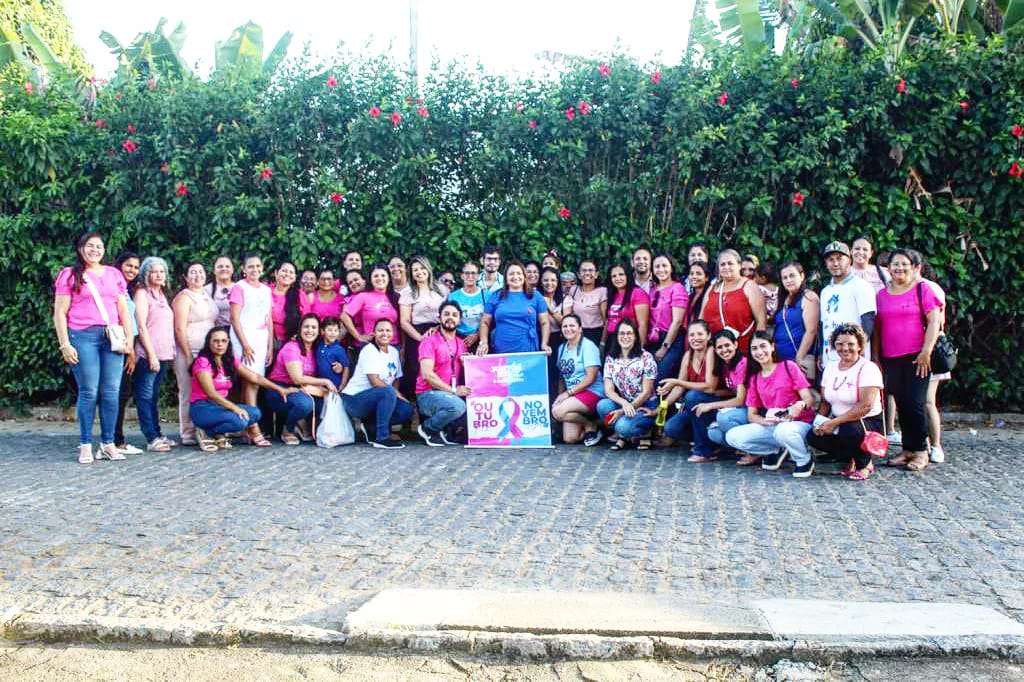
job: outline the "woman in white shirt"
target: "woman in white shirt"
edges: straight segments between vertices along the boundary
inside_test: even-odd
[[[398,349],[390,344],[394,335],[394,326],[390,319],[382,318],[375,323],[372,342],[365,345],[361,351],[351,378],[342,393],[345,409],[350,416],[363,420],[372,418],[375,426],[375,438],[370,444],[379,448],[403,448],[404,444],[399,437],[391,434],[391,425],[410,422],[414,412],[411,403],[398,392],[399,381],[403,375]]]

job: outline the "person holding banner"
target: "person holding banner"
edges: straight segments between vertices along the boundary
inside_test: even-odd
[[[344,406],[349,416],[363,420],[373,417],[375,426],[375,439],[371,443],[372,447],[392,449],[404,448],[404,444],[398,436],[391,434],[391,425],[408,423],[413,415],[412,404],[398,393],[398,381],[403,374],[398,349],[391,345],[394,334],[394,323],[386,316],[376,320],[373,329],[373,341],[362,348],[352,377],[342,392]]]
[[[447,438],[446,429],[466,414],[466,404],[464,398],[473,393],[468,386],[459,385],[461,370],[461,358],[467,351],[465,343],[456,332],[461,323],[461,309],[455,302],[447,301],[440,306],[440,327],[438,332],[424,336],[418,347],[419,372],[415,385],[417,403],[422,421],[416,430],[427,445],[434,447],[455,444],[454,440]]]
[[[598,403],[604,396],[600,351],[593,341],[582,334],[583,328],[579,317],[575,313],[564,316],[562,323],[562,333],[566,341],[557,350],[557,365],[559,373],[559,392],[552,404],[551,416],[556,420],[563,423],[563,441],[568,444],[583,442],[588,448],[598,444],[603,437],[595,418]]]
[[[643,349],[636,324],[630,318],[623,318],[619,324],[604,362],[604,391],[606,396],[597,403],[597,413],[605,424],[613,429],[616,438],[611,449],[617,451],[628,448],[634,441],[638,441],[638,449],[647,450],[651,448],[650,431],[653,426],[657,400],[654,396],[655,383],[658,373],[657,363],[651,353]]]
[[[524,266],[517,261],[511,261],[506,268],[504,287],[487,297],[483,316],[480,321],[480,338],[476,353],[479,357],[492,351],[499,354],[542,351],[550,355],[548,308],[543,296],[532,288],[527,281]],[[541,333],[538,339],[538,326]]]

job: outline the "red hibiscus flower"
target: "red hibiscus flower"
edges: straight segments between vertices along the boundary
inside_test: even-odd
[[[379,106],[375,105],[369,108],[368,113],[369,116],[374,119],[378,119],[381,114],[381,110]]]
[[[270,180],[273,176],[273,172],[271,168],[267,167],[260,170],[259,176],[261,180],[266,181]]]
[[[402,120],[402,116],[397,112],[392,112],[389,118],[393,126],[393,127],[397,127]]]
[[[1007,173],[1012,177],[1016,177],[1018,178],[1024,176],[1024,169],[1021,168],[1017,161],[1013,161]]]
[[[515,106],[517,113],[522,113],[524,110],[524,105],[522,101],[516,101]]]
[[[176,188],[176,194],[179,196],[185,196],[189,194],[189,190],[184,182],[179,182]]]
[[[416,113],[421,117],[426,119],[429,115],[429,111],[425,106],[420,106]]]
[[[1019,124],[1015,124],[1010,131],[1011,135],[1019,139],[1024,137],[1024,127]]]
[[[659,85],[661,81],[662,75],[660,71],[654,71],[650,77],[651,83],[655,85]]]
[[[792,204],[796,206],[802,206],[806,198],[807,197],[799,191],[794,193],[792,199]]]
[[[565,115],[568,121],[573,121],[576,115],[574,106],[569,106],[565,111]]]
[[[605,64],[600,64],[598,68],[598,72],[600,76],[605,77],[610,77],[611,70],[609,66]]]
[[[906,93],[907,89],[907,83],[905,79],[900,79],[896,87],[898,93],[902,94]]]
[[[135,142],[131,139],[127,139],[122,142],[121,147],[125,152],[130,154],[135,152],[138,148]]]
[[[156,88],[157,84],[157,83],[156,79],[151,77],[147,81],[147,86],[150,90],[154,90]]]
[[[591,105],[583,100],[578,101],[578,109],[580,113],[585,116],[590,114],[592,109]]]
[[[727,92],[723,92],[718,96],[717,101],[720,106],[727,106],[729,102],[729,96]]]
[[[163,162],[160,167],[160,171],[165,174],[167,174],[170,172],[170,168],[168,163],[167,162]]]
[[[800,82],[798,78],[794,78],[790,80],[790,86],[795,89],[799,87]]]
[[[571,212],[566,206],[562,206],[558,212],[559,217],[563,219],[569,219],[571,216]]]
[[[101,129],[105,128],[106,126],[106,121],[103,119],[97,119],[94,124],[96,128]]]
[[[30,82],[25,82],[24,85],[24,91],[29,95],[33,94],[34,90],[34,85]]]
[[[959,102],[960,107],[963,111],[967,111],[970,107],[970,105],[969,101],[965,100]]]
[[[338,82],[335,76],[331,75],[326,79],[326,86],[332,89],[337,88]]]
[[[340,204],[344,198],[344,196],[337,192],[333,192],[330,196],[330,200],[335,204]]]
[[[529,129],[535,129],[538,127],[538,123],[535,119],[531,119],[528,124]]]
[[[131,135],[132,134],[136,133],[136,129],[134,125],[130,124],[128,124],[127,129],[127,133],[128,131]]]

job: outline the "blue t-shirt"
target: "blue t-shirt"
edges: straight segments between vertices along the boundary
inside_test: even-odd
[[[461,322],[456,331],[459,335],[464,336],[477,332],[479,328],[479,322],[484,312],[484,307],[486,296],[483,290],[479,289],[473,294],[467,294],[462,288],[449,293],[448,299],[458,304],[462,310]]]
[[[349,367],[349,361],[347,351],[337,340],[327,345],[321,340],[317,342],[315,355],[317,367],[317,376],[321,378],[327,378],[332,380],[339,388],[342,378],[342,374],[333,371],[332,366],[333,362],[338,362],[344,367]]]
[[[585,379],[587,367],[598,367],[597,380],[586,389],[600,396],[604,397],[603,382],[600,371],[603,364],[600,352],[596,344],[588,338],[582,338],[575,349],[568,348],[568,343],[563,343],[559,348],[557,354],[557,367],[567,390],[575,387]]]
[[[493,330],[491,334],[491,351],[495,353],[534,352],[539,350],[538,315],[549,312],[545,300],[539,292],[534,291],[532,298],[527,298],[524,292],[519,292],[508,292],[504,297],[500,291],[489,295],[486,300],[484,312],[493,316]]]
[[[795,360],[798,349],[806,332],[804,325],[802,306],[803,302],[802,296],[794,306],[786,306],[784,295],[774,318],[774,339],[779,360]]]

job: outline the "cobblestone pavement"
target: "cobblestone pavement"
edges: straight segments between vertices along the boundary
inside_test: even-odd
[[[669,592],[699,601],[773,597],[879,600],[960,601],[992,606],[1024,621],[1024,498],[1017,473],[1024,433],[1005,430],[951,431],[945,437],[949,461],[921,474],[884,470],[867,482],[857,483],[826,474],[800,481],[782,473],[739,469],[727,462],[693,466],[675,451],[610,453],[606,448],[508,451],[413,447],[391,452],[356,446],[327,451],[310,446],[261,450],[239,446],[228,453],[204,454],[193,448],[82,467],[72,460],[77,438],[67,425],[35,428],[27,424],[0,429],[0,609],[46,613],[301,623],[336,627],[347,610],[386,586]]]

